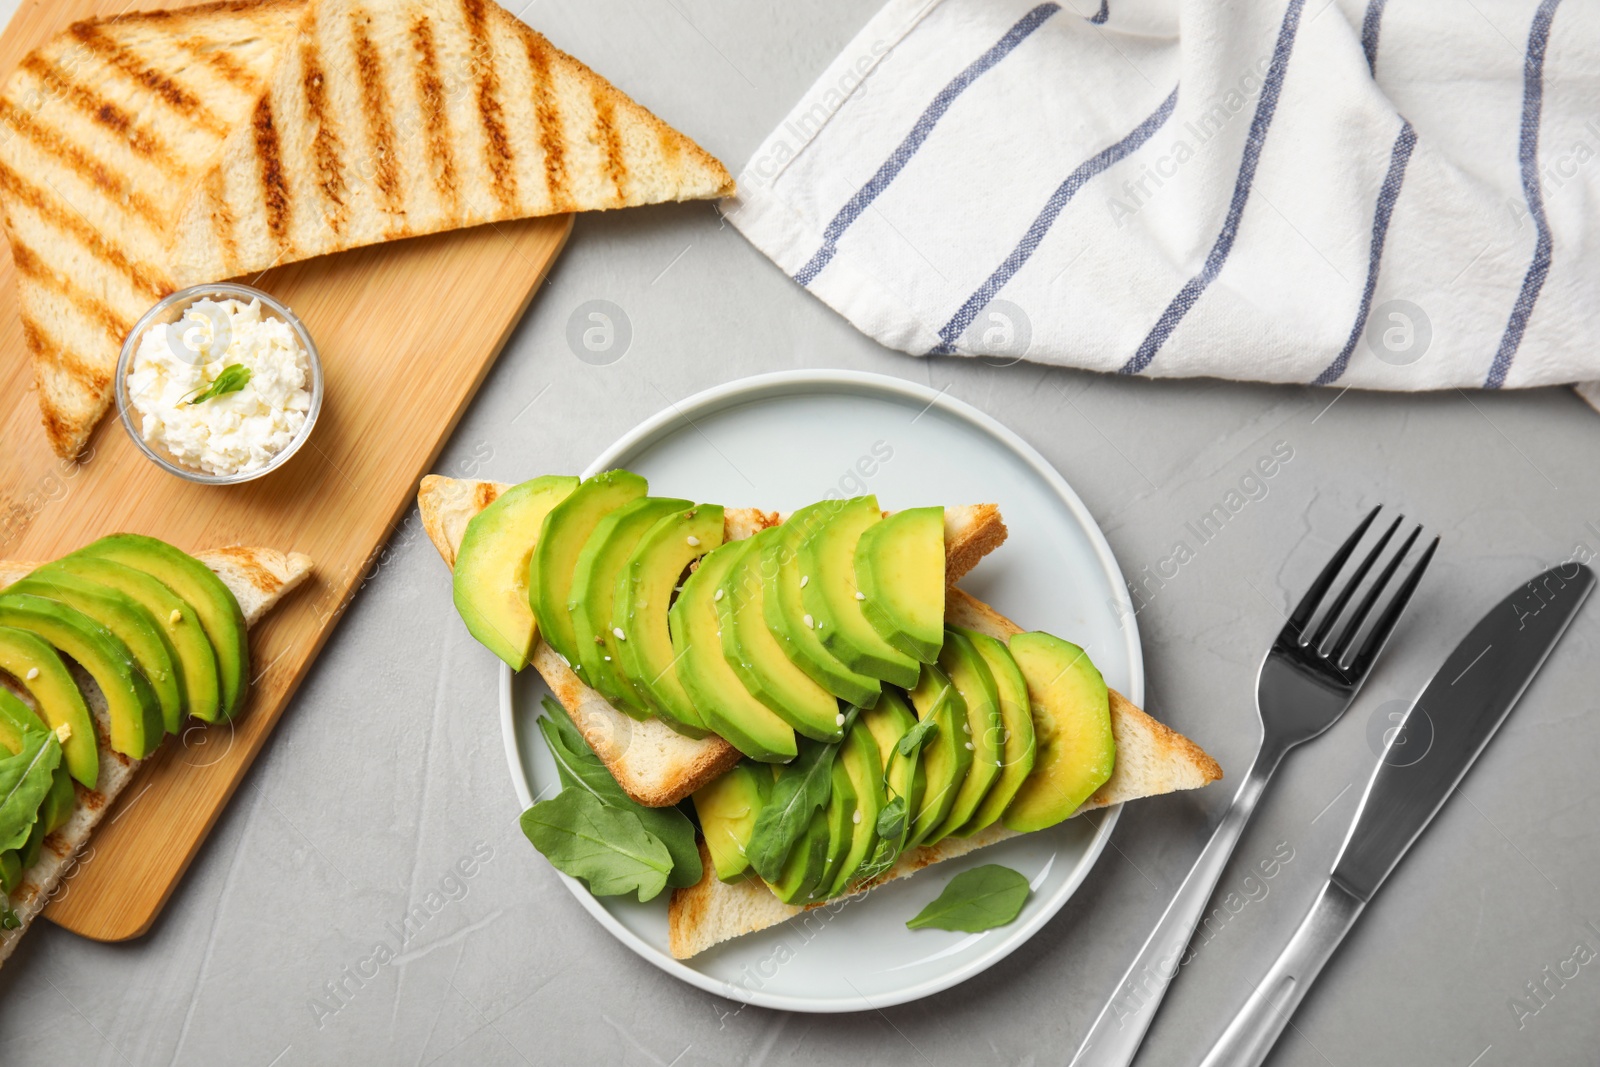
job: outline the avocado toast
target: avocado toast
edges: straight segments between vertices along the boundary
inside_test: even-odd
[[[719,508],[726,524],[719,544],[692,544],[698,554],[667,610],[678,655],[673,664],[703,721],[687,732],[675,714],[651,719],[671,745],[731,749],[684,774],[664,761],[650,768],[662,803],[672,803],[692,780],[702,836],[699,878],[676,889],[669,910],[672,954],[685,958],[732,936],[774,925],[804,909],[1023,832],[1047,827],[1084,810],[1209,783],[1222,775],[1211,757],[1107,688],[1083,650],[1052,635],[1027,632],[950,584],[1005,537],[997,508],[923,509],[884,514],[872,497],[825,501],[787,517]],[[606,728],[632,722],[576,677],[550,643],[573,639],[537,633],[560,625],[536,595],[511,628],[534,643],[532,658],[578,729],[634,799],[649,803],[623,780],[635,770],[632,749],[608,759]],[[482,511],[485,527],[496,522],[491,503],[522,488],[430,477],[420,495],[425,528],[459,574],[478,563],[453,558]],[[584,499],[576,487],[538,523],[519,532],[535,587],[542,553],[551,552]],[[584,482],[594,500],[624,479],[638,482],[609,507],[626,510],[647,499],[643,480],[619,471]],[[646,638],[615,608],[605,614],[617,642]],[[611,538],[601,519],[578,530],[591,544]],[[694,515],[713,506],[669,500],[663,511]],[[574,611],[583,592],[567,590],[562,602]],[[688,558],[680,554],[667,565],[675,577]]]
[[[234,547],[189,555],[152,538],[114,534],[50,564],[0,562],[0,712],[0,757],[17,754],[16,744],[29,738],[44,758],[59,758],[55,788],[67,787],[40,807],[21,853],[0,852],[0,864],[14,917],[0,924],[0,962],[9,956],[35,916],[48,904],[108,808],[132,781],[142,761],[170,731],[152,678],[177,687],[181,724],[189,714],[204,721],[224,721],[241,711],[250,678],[246,630],[310,575],[311,561],[303,555],[262,548]]]

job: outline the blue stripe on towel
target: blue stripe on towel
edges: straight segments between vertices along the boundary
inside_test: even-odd
[[[1090,180],[1141,147],[1167,120],[1173,112],[1178,94],[1176,86],[1160,106],[1122,139],[1080,165],[1058,186],[1021,240],[1002,263],[970,297],[940,331],[941,342],[928,354],[949,354],[955,351],[954,344],[978,314],[1029,259],[1073,196]]]
[[[1352,353],[1365,328],[1370,311],[1393,207],[1399,194],[1408,162],[1417,139],[1414,129],[1409,121],[1405,121],[1393,147],[1389,167],[1378,194],[1370,244],[1368,273],[1357,316],[1344,346],[1338,356],[1314,381],[1313,385],[1327,385],[1338,379],[1346,369]]]
[[[1305,0],[1290,0],[1277,40],[1272,59],[1252,121],[1227,216],[1201,271],[1185,285],[1173,299],[1135,353],[1118,372],[1128,374],[1144,371],[1178,324],[1221,270],[1233,244],[1270,125],[1273,118]]]
[[[1056,2],[1037,5],[1015,23],[997,42],[947,84],[935,97],[918,119],[912,129],[868,182],[859,189],[826,227],[821,247],[793,277],[801,285],[808,286],[826,266],[836,252],[838,240],[879,194],[884,191],[916,153],[957,97],[982,75],[999,63],[1040,26],[1061,9]]]
[[[1543,89],[1543,69],[1550,27],[1559,0],[1543,0],[1536,12],[1531,26],[1524,68],[1524,94],[1518,155],[1525,198],[1537,230],[1535,252],[1485,382],[1485,388],[1497,389],[1503,386],[1548,273],[1552,258],[1552,236],[1544,210],[1537,160]]]
[[[1370,73],[1375,73],[1375,65],[1378,49],[1380,25],[1387,0],[1369,0],[1362,24],[1361,42]]]

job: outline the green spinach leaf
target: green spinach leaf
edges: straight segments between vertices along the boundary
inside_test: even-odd
[[[521,815],[521,828],[530,841],[558,870],[584,881],[595,896],[610,896],[636,893],[640,902],[655,898],[665,887],[674,863],[664,844],[647,831],[635,813],[607,805],[590,792],[569,788],[553,799],[537,803]]]
[[[20,751],[0,760],[0,850],[19,849],[27,842],[42,805],[52,786],[54,772],[61,759],[61,746],[54,732],[41,729],[28,729],[23,732]]]
[[[564,788],[587,791],[606,805],[633,812],[649,833],[661,841],[672,858],[673,866],[667,884],[672,887],[686,887],[700,882],[703,871],[694,825],[678,807],[651,808],[640,804],[628,796],[584,739],[561,705],[546,696],[544,704],[547,714],[539,720],[539,726],[556,765]]]
[[[790,851],[807,827],[814,813],[828,803],[831,793],[831,771],[838,744],[804,743],[797,757],[786,766],[775,781],[767,803],[758,815],[746,847],[746,854],[758,875],[770,882],[778,881]]]
[[[913,929],[929,927],[960,932],[979,932],[1009,924],[1017,917],[1030,893],[1029,883],[1023,875],[1005,866],[987,864],[959,874],[948,883],[938,897],[905,925]]]

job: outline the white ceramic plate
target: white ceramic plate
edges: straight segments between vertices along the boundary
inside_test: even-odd
[[[962,582],[963,586],[1026,627],[1046,630],[1085,646],[1110,685],[1142,704],[1143,674],[1139,640],[1121,574],[1101,532],[1072,489],[1035,449],[990,417],[957,399],[897,378],[848,371],[774,373],[729,383],[674,404],[617,441],[584,474],[622,467],[648,477],[653,493],[784,511],[821,499],[835,489],[847,496],[874,492],[887,510],[934,504],[998,502],[1011,535],[1007,542]],[[1098,857],[1119,815],[1116,808],[989,847],[772,929],[735,939],[687,961],[673,960],[668,951],[666,894],[644,905],[629,898],[594,898],[576,879],[564,879],[578,900],[620,941],[665,972],[715,994],[765,1007],[808,1012],[848,1012],[908,1002],[948,988],[992,966],[1022,944],[1059,911]],[[1001,863],[1027,875],[1034,889],[1020,917],[1007,927],[973,935],[904,927],[961,870],[987,863]],[[514,787],[524,807],[558,780],[536,724],[545,687],[533,670],[516,677],[502,664],[502,726]]]

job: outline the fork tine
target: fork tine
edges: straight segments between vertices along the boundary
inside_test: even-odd
[[[1349,668],[1356,678],[1363,678],[1384,645],[1403,612],[1429,564],[1439,544],[1439,537],[1434,537],[1381,615]]]
[[[1288,621],[1288,627],[1298,636],[1304,632],[1320,601],[1332,584],[1338,573],[1350,556],[1381,508],[1381,504],[1371,511],[1325,566],[1294,610]]]
[[[1379,557],[1404,519],[1400,514],[1383,534],[1366,557],[1359,565],[1327,610],[1322,621],[1309,642],[1311,648],[1320,648],[1354,593]],[[1363,610],[1370,605],[1371,596],[1362,606]],[[1382,580],[1374,588],[1382,587]],[[1388,577],[1386,572],[1384,580]]]
[[[1349,620],[1329,654],[1334,663],[1340,663],[1353,644],[1364,622],[1422,532],[1422,525],[1418,524],[1403,543],[1375,581]]]

